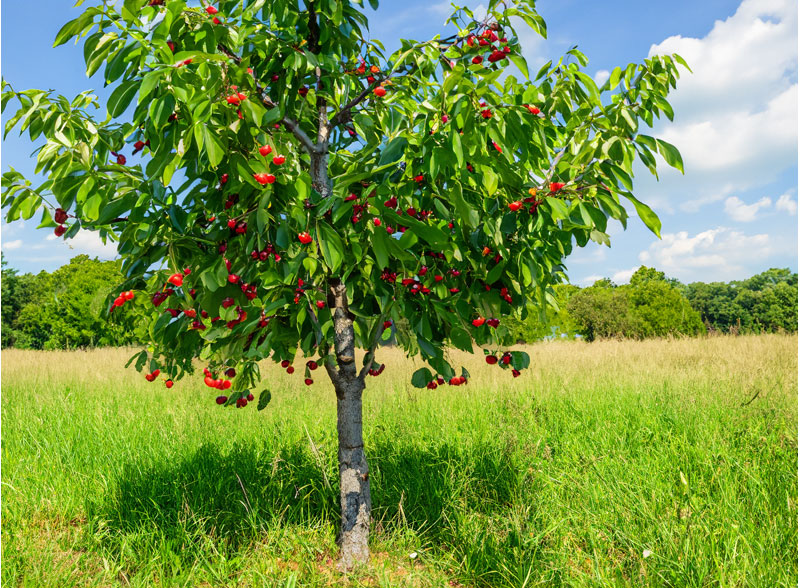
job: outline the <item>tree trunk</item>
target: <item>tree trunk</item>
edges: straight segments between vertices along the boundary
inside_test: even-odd
[[[347,306],[346,287],[340,280],[334,279],[329,284],[328,304],[334,311],[334,341],[338,372],[327,365],[337,396],[337,419],[341,520],[341,527],[338,541],[340,548],[339,570],[351,570],[355,565],[367,562],[369,557],[368,543],[371,505],[368,466],[364,449],[362,430],[362,393],[364,389],[364,380],[358,377],[354,359],[354,342],[353,317]]]

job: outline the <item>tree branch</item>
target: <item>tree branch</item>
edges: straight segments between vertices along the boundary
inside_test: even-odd
[[[319,146],[314,143],[311,139],[300,127],[298,122],[286,116],[281,119],[281,122],[298,140],[309,154],[315,153],[319,152]],[[274,108],[279,106],[272,101],[266,93],[264,88],[256,80],[255,84],[258,95],[263,104],[269,108]],[[241,58],[222,44],[218,44],[217,49],[237,64],[241,64]]]
[[[365,364],[362,368],[357,378],[363,381],[363,380],[371,367],[380,337],[384,330],[378,327],[369,348],[365,356]],[[382,325],[385,319],[386,311],[384,311],[378,318],[378,324]]]

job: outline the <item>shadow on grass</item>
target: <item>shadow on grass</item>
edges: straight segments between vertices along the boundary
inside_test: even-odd
[[[126,542],[124,538],[148,536],[178,544],[195,543],[199,535],[210,536],[233,550],[259,540],[276,527],[336,528],[339,518],[337,465],[333,448],[328,451],[331,458],[322,465],[306,443],[299,442],[268,451],[252,446],[235,446],[224,453],[215,445],[205,445],[187,457],[145,465],[133,462],[125,464],[113,490],[103,497],[87,498],[87,511],[90,517],[104,522],[106,547],[113,550]],[[446,444],[422,449],[401,449],[396,443],[378,442],[370,451],[373,510],[373,520],[382,527],[406,526],[434,543],[454,541],[453,518],[464,512],[480,513],[503,512],[519,489],[520,477],[512,459],[497,447],[459,448]],[[188,552],[179,557],[193,557]]]

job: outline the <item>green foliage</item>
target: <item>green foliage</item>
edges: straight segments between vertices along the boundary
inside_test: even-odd
[[[622,199],[632,202],[642,221],[657,235],[661,221],[631,193],[634,162],[638,157],[655,174],[657,153],[671,166],[682,169],[680,156],[672,145],[639,132],[663,114],[673,117],[665,96],[677,85],[679,56],[655,56],[620,69],[599,89],[587,72],[587,58],[575,48],[531,77],[520,51],[516,22],[544,35],[547,28],[530,0],[488,4],[488,18],[477,22],[468,7],[457,8],[447,24],[457,33],[423,42],[408,40],[391,56],[366,34],[368,20],[361,3],[338,0],[299,5],[255,0],[220,3],[216,19],[180,0],[161,3],[127,2],[91,7],[60,30],[55,44],[82,39],[88,75],[98,72],[112,89],[106,113],[90,114],[100,104],[87,92],[71,100],[40,90],[16,91],[4,80],[2,106],[17,104],[5,125],[42,142],[35,170],[48,178],[38,187],[12,169],[4,174],[2,201],[9,222],[42,213],[42,226],[54,227],[55,208],[73,215],[57,229],[69,238],[86,229],[119,243],[124,280],[108,293],[105,309],[121,291],[136,290],[137,334],[150,342],[153,362],[174,379],[191,370],[195,358],[255,375],[257,359],[318,355],[322,362],[333,361],[332,309],[316,307],[332,283],[345,283],[357,347],[370,349],[381,321],[407,319],[409,331],[398,330],[398,342],[444,377],[456,373],[444,354],[448,345],[502,347],[516,340],[504,319],[541,311],[552,297],[551,287],[566,280],[563,263],[575,245],[608,241],[608,221],[628,222]],[[141,297],[167,295],[171,306],[197,314],[168,317],[160,304],[141,304]],[[499,327],[472,327],[470,322],[478,316],[502,318]],[[168,286],[167,277],[188,268],[182,286]],[[473,35],[496,44],[491,60]],[[268,261],[253,261],[252,254],[274,247]],[[228,315],[219,306],[226,296],[236,300]],[[59,318],[48,314],[28,323],[44,324]],[[512,61],[525,79],[504,72]],[[258,154],[263,145],[272,148],[271,158]],[[86,338],[85,333],[69,332],[69,340]],[[525,206],[510,213],[512,201]],[[310,244],[297,240],[308,232]]]
[[[14,275],[7,285],[5,275],[14,271],[4,269],[3,280],[4,293],[2,298],[4,346],[37,349],[61,349],[100,346],[120,346],[143,342],[134,333],[135,318],[122,309],[117,310],[117,320],[113,322],[107,320],[105,301],[109,293],[122,278],[119,262],[102,262],[82,254],[52,273]]]
[[[685,294],[692,305],[701,315],[703,321],[709,330],[721,332],[796,332],[798,327],[797,307],[798,303],[798,275],[787,269],[773,268],[743,281],[687,284],[684,289]]]

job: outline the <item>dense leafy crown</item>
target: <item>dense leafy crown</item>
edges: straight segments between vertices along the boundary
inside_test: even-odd
[[[680,56],[659,56],[613,71],[601,89],[585,71],[586,57],[576,49],[530,76],[513,26],[531,27],[544,36],[545,26],[531,1],[489,2],[487,14],[477,19],[467,8],[458,8],[447,22],[454,35],[421,42],[404,40],[393,55],[367,35],[367,19],[360,3],[343,0],[229,0],[193,8],[182,0],[128,0],[90,8],[60,30],[55,45],[82,38],[89,76],[103,68],[105,83],[114,86],[103,121],[88,114],[98,100],[87,92],[70,101],[41,90],[16,91],[4,80],[2,106],[15,98],[21,106],[5,125],[44,140],[35,170],[48,178],[37,188],[13,169],[3,175],[3,203],[10,221],[42,211],[42,224],[69,238],[86,229],[117,242],[127,280],[107,299],[112,319],[121,313],[135,313],[152,343],[136,364],[180,378],[198,357],[211,366],[212,382],[218,370],[237,366],[231,403],[255,383],[258,359],[291,360],[298,352],[330,363],[333,326],[327,285],[334,279],[345,284],[358,347],[371,350],[393,322],[399,344],[431,365],[415,374],[414,385],[427,385],[436,374],[459,381],[446,357],[447,346],[470,350],[474,342],[492,351],[511,342],[502,318],[548,304],[551,285],[565,280],[563,261],[575,244],[608,243],[608,219],[626,222],[625,198],[656,234],[661,225],[652,211],[632,195],[631,171],[637,157],[655,174],[657,154],[679,169],[682,159],[672,145],[639,132],[641,123],[673,112],[664,97],[677,81]],[[516,370],[528,366],[528,356],[517,352],[499,365]],[[379,371],[370,352],[361,376]]]

